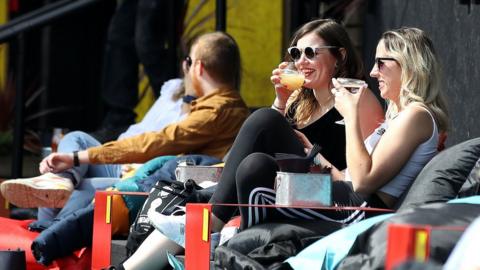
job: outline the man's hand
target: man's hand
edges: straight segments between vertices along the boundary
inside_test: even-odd
[[[61,172],[73,167],[73,154],[71,153],[53,153],[43,159],[40,163],[39,168],[40,173],[43,174],[50,172],[51,173],[56,173]]]

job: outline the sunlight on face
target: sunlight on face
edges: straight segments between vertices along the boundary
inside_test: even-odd
[[[401,87],[401,69],[399,64],[395,61],[385,60],[380,62],[380,67],[376,63],[370,72],[370,76],[375,78],[378,80],[379,86],[380,94],[382,98],[391,100],[397,103],[399,100],[400,91]],[[391,56],[385,47],[383,40],[381,40],[377,45],[375,58],[391,58]]]
[[[299,60],[295,62],[296,68],[305,74],[305,87],[313,89],[330,89],[331,80],[335,70],[336,58],[330,53],[328,49],[323,49],[312,59],[308,59],[303,53]],[[323,39],[314,33],[309,33],[298,40],[297,45],[298,48],[303,49],[306,47],[310,47],[315,48],[327,45]]]

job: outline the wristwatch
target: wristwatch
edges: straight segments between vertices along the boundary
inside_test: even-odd
[[[79,167],[80,165],[80,163],[78,155],[78,151],[73,151],[73,163],[74,167]]]

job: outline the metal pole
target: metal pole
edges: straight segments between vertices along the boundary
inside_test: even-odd
[[[15,20],[0,27],[0,43],[4,42],[16,35],[23,32],[40,27],[53,21],[53,20],[61,18],[68,14],[79,10],[92,4],[99,2],[101,0],[78,0],[73,2],[69,1],[64,1],[62,5],[56,4],[52,4],[56,8],[52,9],[50,5],[46,7],[42,12],[36,11],[33,16],[28,14],[24,15],[28,19],[20,18]]]
[[[226,30],[226,0],[216,0],[216,30],[225,32]]]
[[[24,88],[23,84],[24,76],[24,68],[25,42],[24,33],[20,33],[17,38],[17,59],[16,84],[15,107],[15,117],[14,128],[12,168],[11,177],[14,178],[18,178],[22,177],[23,157],[24,129]]]

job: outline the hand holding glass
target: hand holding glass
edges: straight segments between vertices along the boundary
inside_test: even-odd
[[[282,73],[280,75],[280,79],[281,77],[280,83],[286,86],[288,90],[293,91],[301,88],[304,83],[305,79],[305,78],[304,74],[292,68],[286,67],[288,68],[283,69]]]
[[[344,88],[351,93],[355,94],[356,93],[359,91],[360,87],[364,86],[366,84],[365,81],[357,79],[349,78],[336,78],[337,82]],[[345,123],[344,119],[334,122],[337,124],[344,125]]]
[[[350,92],[353,93],[357,93],[360,87],[361,87],[366,84],[365,81],[357,79],[347,78],[338,78],[336,79],[339,84]]]

